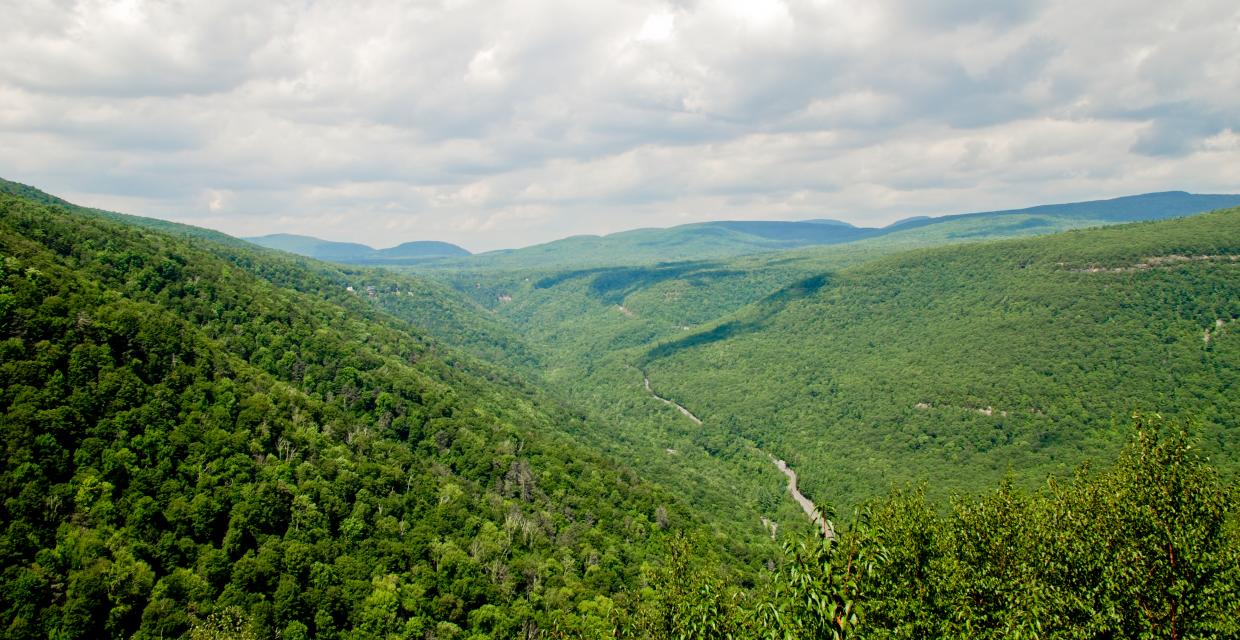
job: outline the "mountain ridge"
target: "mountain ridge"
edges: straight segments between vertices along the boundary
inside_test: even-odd
[[[365,244],[327,240],[307,235],[279,233],[261,236],[243,237],[245,241],[267,248],[285,251],[306,257],[353,264],[399,264],[439,258],[469,256],[469,251],[457,245],[440,241],[419,240],[406,242],[387,248],[377,249]]]
[[[219,232],[179,225],[207,238],[244,241],[313,258],[348,264],[443,269],[506,269],[625,264],[727,258],[777,251],[899,237],[930,228],[950,239],[985,239],[1041,234],[1081,227],[1170,218],[1240,205],[1240,194],[1196,194],[1178,189],[1084,201],[1036,205],[1022,208],[905,218],[882,227],[859,227],[843,221],[822,218],[797,221],[727,220],[692,223],[664,228],[641,228],[600,235],[576,235],[524,247],[473,253],[455,244],[434,240],[412,241],[379,250],[361,243],[332,241],[306,235],[282,233],[236,239]],[[78,206],[33,187],[0,178],[0,191],[37,201],[91,211],[154,228],[174,229],[179,224]]]
[[[462,258],[433,259],[420,266],[433,269],[458,269],[501,270],[595,266],[720,259],[778,251],[900,238],[903,244],[912,233],[931,232],[949,239],[990,239],[1040,234],[1076,228],[1176,217],[1240,205],[1240,194],[1195,194],[1184,191],[1162,191],[1106,199],[1030,206],[1025,208],[905,218],[882,227],[859,227],[842,221],[819,219],[796,221],[727,220],[692,223],[664,228],[643,228],[602,235],[578,235],[520,248],[483,252]]]

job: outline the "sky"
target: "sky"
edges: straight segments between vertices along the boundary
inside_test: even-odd
[[[1176,189],[1205,193],[1240,193],[1240,5],[1233,0],[942,0],[496,1],[276,0],[144,1],[0,0],[0,176],[36,186],[77,203],[204,226],[241,236],[288,232],[384,247],[411,240],[444,239],[475,251],[527,245],[566,236],[721,219],[838,219],[872,227],[910,216],[1000,209]]]

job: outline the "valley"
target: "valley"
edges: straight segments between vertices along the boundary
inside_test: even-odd
[[[0,640],[1240,640],[1240,11],[1234,2],[732,0],[244,2],[125,0],[6,2],[0,47]]]
[[[1166,629],[1166,619],[1132,595],[1138,583],[1163,607],[1181,607],[1176,583],[1199,581],[1197,628],[1232,633],[1240,582],[1234,487],[1240,467],[1240,345],[1234,329],[1240,306],[1240,209],[1031,236],[1040,227],[1003,221],[988,239],[964,232],[918,235],[932,224],[841,243],[740,255],[694,254],[686,261],[450,268],[439,262],[336,264],[261,248],[214,232],[80,207],[16,183],[0,183],[3,264],[0,309],[5,447],[4,621],[10,637],[179,636],[242,624],[263,637],[670,637],[701,621],[740,638],[778,631],[792,638],[913,629],[916,637],[959,634],[985,624],[997,636],[1055,609],[1068,629],[1101,611],[1121,611],[1115,629]],[[860,597],[866,617],[824,617],[808,601],[849,608]],[[1095,567],[1090,597],[1065,567]],[[1196,563],[1185,568],[1164,553],[1167,539]],[[983,216],[939,224],[993,225]]]
[[[823,535],[829,539],[834,538],[834,532],[831,525],[822,515],[816,505],[799,491],[796,473],[789,467],[785,461],[771,456],[771,460],[778,470],[788,478],[788,492],[790,496],[802,509],[809,520],[822,531]],[[702,426],[702,421],[685,407],[676,402],[658,395],[651,387],[649,379],[643,373],[643,381],[646,390],[656,399],[679,410],[683,415],[696,424]],[[764,516],[760,519],[764,525],[769,527],[775,523]],[[667,449],[669,454],[678,453],[673,449]],[[776,531],[772,529],[772,537],[776,537]]]

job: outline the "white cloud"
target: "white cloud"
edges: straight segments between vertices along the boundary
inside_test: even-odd
[[[566,235],[716,218],[836,217],[875,224],[914,214],[978,210],[1173,188],[1236,192],[1240,154],[1240,9],[1228,2],[1203,0],[1169,3],[1144,0],[990,2],[983,0],[760,0],[482,3],[469,0],[446,2],[163,1],[15,2],[0,29],[0,173],[91,204],[216,227],[237,234],[290,231],[383,245],[424,238],[445,239],[477,250],[525,244]]]
[[[637,41],[645,41],[662,42],[670,40],[673,36],[675,27],[675,14],[665,11],[661,11],[649,15],[643,23],[641,28],[636,37]]]

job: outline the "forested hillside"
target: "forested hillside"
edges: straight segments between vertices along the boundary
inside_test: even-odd
[[[899,253],[902,247],[961,241],[972,234],[919,235],[916,229],[863,243],[737,259],[550,271],[460,272],[448,278],[546,350],[549,380],[582,406],[622,415],[623,430],[602,445],[652,471],[704,508],[762,515],[796,532],[808,529],[783,494],[767,454],[792,460],[811,495],[849,527],[837,543],[792,547],[768,589],[734,594],[710,577],[697,549],[674,550],[652,605],[669,609],[663,637],[738,637],[1230,637],[1240,610],[1234,477],[1239,462],[1235,395],[1240,369],[1233,321],[1240,316],[1240,212],[1233,210],[1188,219],[1062,234],[1039,239]],[[1077,465],[1093,460],[1105,468],[1132,434],[1129,417],[1134,410],[1159,411],[1192,424],[1193,437],[1150,417],[1116,469],[1097,476]],[[661,395],[670,395],[705,419],[698,426],[642,389],[643,369]],[[1197,455],[1202,451],[1224,470],[1223,480]],[[1189,555],[1205,565],[1176,564]],[[623,629],[623,611],[611,619]]]
[[[644,351],[640,360],[655,385],[702,416],[714,429],[742,436],[799,467],[811,496],[842,505],[908,482],[928,481],[931,496],[980,489],[1011,473],[1028,481],[1069,470],[1086,458],[1112,456],[1124,438],[1116,425],[1134,410],[1151,410],[1201,421],[1207,450],[1229,474],[1240,467],[1240,341],[1235,326],[1240,314],[1240,210],[1234,209],[1178,220],[1081,231],[1036,239],[911,252],[809,277],[705,328],[663,340]]]
[[[1236,467],[1233,390],[1238,362],[1231,322],[1240,293],[1235,262],[1216,258],[1238,254],[1235,212],[1057,235],[1027,241],[904,252],[888,238],[728,260],[509,272],[471,271],[437,275],[489,307],[544,353],[544,379],[596,415],[620,416],[616,429],[594,437],[597,446],[642,465],[706,509],[755,513],[792,527],[800,525],[766,456],[776,454],[802,469],[806,488],[819,502],[842,507],[900,484],[928,481],[933,499],[988,486],[1010,471],[1026,484],[1068,471],[1087,458],[1113,456],[1123,438],[1112,425],[1134,409],[1156,409],[1203,419],[1212,451],[1226,470]],[[707,420],[700,429],[651,397],[643,387],[643,368],[658,392],[673,397]],[[1137,269],[1143,258],[1183,254],[1216,259],[1161,262]],[[1087,271],[1127,259],[1129,271]]]
[[[378,310],[365,294],[294,261],[239,247],[152,231],[5,195],[0,198],[0,350],[0,382],[5,454],[0,475],[3,571],[0,604],[5,638],[176,637],[237,624],[259,637],[456,637],[460,630],[495,638],[531,633],[582,599],[635,587],[652,535],[669,526],[692,526],[688,515],[666,494],[558,434],[585,429],[578,418],[511,380],[491,381],[491,370],[438,346],[410,325]]]

